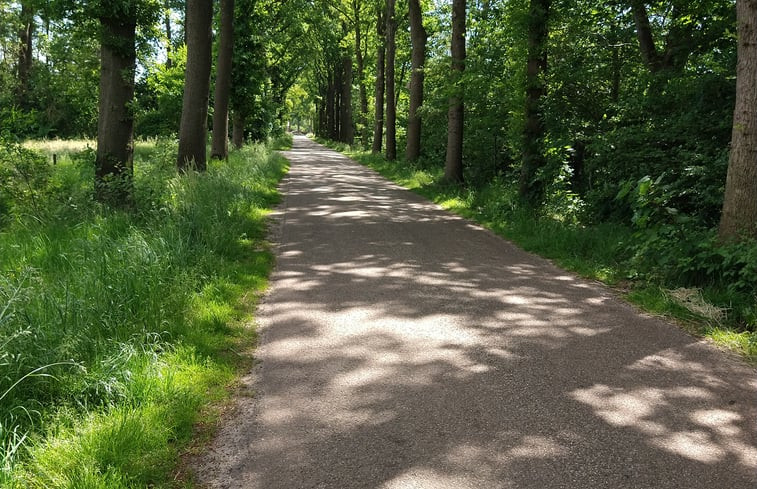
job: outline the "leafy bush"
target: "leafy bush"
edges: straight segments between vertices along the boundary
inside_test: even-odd
[[[0,225],[9,220],[12,214],[28,213],[41,218],[43,194],[51,174],[51,167],[46,158],[17,144],[0,140]]]

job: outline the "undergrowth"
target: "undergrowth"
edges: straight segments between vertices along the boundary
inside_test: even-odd
[[[134,208],[128,212],[110,209],[92,202],[93,154],[91,149],[63,154],[54,168],[48,155],[5,142],[0,153],[0,264],[0,488],[119,488],[174,487],[182,484],[173,478],[179,455],[191,442],[194,423],[209,415],[208,404],[221,399],[244,361],[236,352],[255,341],[250,314],[273,262],[265,243],[265,215],[278,198],[276,187],[286,168],[285,161],[264,146],[249,146],[232,153],[228,162],[211,162],[207,173],[178,176],[174,168],[175,144],[169,140],[139,146],[135,161]]]
[[[650,215],[670,212],[662,200],[656,202],[653,182],[642,179],[636,189],[630,189],[625,193],[634,193],[635,222],[630,225],[609,222],[585,224],[576,198],[563,188],[553,189],[541,213],[537,214],[520,206],[516,183],[499,178],[477,185],[461,186],[442,184],[443,169],[437,165],[401,161],[391,162],[378,155],[340,143],[318,139],[322,143],[342,152],[379,173],[451,211],[477,222],[525,249],[550,259],[559,265],[588,278],[601,281],[620,290],[627,299],[648,311],[674,318],[689,332],[709,338],[719,345],[738,352],[751,362],[757,363],[757,243],[719,245],[712,230],[694,228],[676,214],[656,226],[640,226],[638,221],[648,222]],[[693,286],[702,301],[723,312],[712,318],[677,300],[670,290]]]

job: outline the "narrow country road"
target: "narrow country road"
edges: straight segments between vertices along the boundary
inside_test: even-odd
[[[257,366],[247,379],[235,413],[228,419],[197,469],[201,480],[213,488],[286,489],[309,488],[450,488],[547,488],[754,489],[757,485],[757,375],[754,369],[659,320],[645,316],[614,298],[603,286],[579,279],[393,184],[357,164],[300,136],[285,155],[293,164],[282,189],[286,197],[274,224],[278,258],[270,293],[258,312],[261,332]]]

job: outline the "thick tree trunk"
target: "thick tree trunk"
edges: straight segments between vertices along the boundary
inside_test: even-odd
[[[546,92],[546,87],[544,76],[547,69],[547,48],[549,11],[552,0],[531,0],[528,23],[528,54],[526,80],[526,96],[523,158],[519,186],[519,195],[524,202],[533,207],[539,206],[543,197],[544,183],[539,178],[538,173],[546,164],[546,159],[543,152],[542,143],[545,131],[541,105]]]
[[[386,26],[384,10],[379,7],[377,15],[377,35],[379,44],[377,51],[376,79],[375,86],[375,113],[374,128],[372,146],[372,154],[381,154],[383,138],[384,112],[385,88],[385,55],[386,47],[385,28]]]
[[[211,158],[226,159],[228,155],[228,123],[229,101],[231,86],[231,79],[233,48],[233,32],[234,0],[221,0],[221,27],[216,74],[216,82],[214,96],[213,128],[211,150]]]
[[[245,133],[246,119],[243,114],[237,112],[233,112],[232,117],[232,143],[234,144],[235,148],[239,149],[243,147],[245,143]]]
[[[136,19],[115,19],[101,18],[102,35],[101,44],[101,64],[99,88],[99,110],[97,148],[95,164],[95,196],[98,201],[118,206],[130,206],[133,169],[133,115],[130,107],[134,96],[134,81],[136,58],[135,42],[136,38]]]
[[[418,113],[418,109],[423,105],[424,79],[424,69],[427,34],[423,26],[421,5],[419,0],[409,0],[409,10],[411,45],[411,68],[409,110],[407,128],[406,160],[413,161],[419,159],[421,147],[421,118]]]
[[[187,0],[186,28],[187,34],[187,61],[179,139],[179,147],[177,163],[179,169],[183,171],[194,169],[198,171],[206,171],[206,154],[207,124],[210,78],[212,59],[212,30],[213,4],[212,0]]]
[[[465,40],[466,0],[453,0],[452,9],[452,27],[451,50],[452,59],[451,72],[451,78],[453,85],[452,94],[449,99],[448,120],[448,137],[446,155],[444,180],[453,183],[463,183],[463,143],[464,109],[462,78],[465,65],[466,51]]]
[[[353,0],[353,9],[355,20],[355,50],[357,74],[359,93],[359,120],[360,132],[359,136],[362,144],[365,148],[368,138],[368,103],[365,83],[364,66],[364,58],[362,50],[362,29],[360,15],[360,4],[359,0]]]
[[[19,107],[25,108],[27,105],[27,95],[29,87],[29,82],[32,64],[32,45],[34,26],[34,11],[28,1],[21,3],[21,15],[22,26],[18,33],[19,42],[18,51],[18,63],[17,70],[18,80],[16,98],[16,102]]]
[[[352,59],[349,54],[345,54],[342,59],[342,87],[340,100],[341,105],[340,126],[340,140],[351,145],[354,141],[354,132],[352,112],[352,81],[353,77],[352,66]]]
[[[743,238],[757,238],[757,46],[757,0],[737,0],[738,39],[737,87],[733,126],[731,149],[724,201],[719,229],[719,237],[725,241]]]
[[[396,38],[395,0],[387,0],[386,37],[386,71],[385,76],[386,92],[385,96],[386,100],[386,158],[389,160],[396,160],[396,107],[394,103],[395,91],[395,72]]]

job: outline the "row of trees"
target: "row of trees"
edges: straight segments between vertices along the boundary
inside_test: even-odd
[[[610,0],[494,0],[435,2],[428,0],[243,0],[214,2],[210,0],[86,0],[3,2],[0,37],[0,117],[4,130],[20,137],[98,134],[98,180],[103,188],[120,189],[113,199],[128,202],[131,135],[179,134],[178,166],[203,169],[209,105],[213,112],[213,157],[226,153],[230,109],[232,140],[241,145],[246,135],[258,140],[283,127],[290,114],[300,122],[309,119],[318,135],[351,143],[356,141],[395,160],[400,146],[407,161],[428,166],[443,165],[446,181],[477,186],[500,179],[513,183],[523,205],[538,209],[580,210],[582,221],[633,221],[638,227],[688,220],[690,226],[720,230],[721,238],[757,234],[757,209],[753,135],[754,109],[753,0]]]
[[[261,141],[282,128],[286,113],[286,94],[308,57],[308,43],[292,51],[289,44],[307,33],[309,24],[316,25],[325,8],[305,1],[280,2],[275,0],[119,0],[57,1],[25,0],[18,2],[2,2],[0,41],[0,119],[4,138],[97,136],[96,197],[120,205],[129,205],[134,136],[179,136],[178,168],[205,169],[207,134],[210,120],[213,134],[211,157],[224,158],[228,152],[229,118],[232,122],[233,142],[239,146],[248,138]]]
[[[302,79],[314,95],[316,132],[322,137],[371,147],[391,160],[397,158],[398,137],[405,145],[405,160],[432,166],[443,162],[446,181],[479,185],[497,177],[514,181],[523,205],[540,210],[560,195],[585,209],[583,219],[644,221],[644,215],[659,222],[692,218],[701,227],[719,227],[721,240],[757,235],[757,163],[755,133],[755,102],[754,2],[747,0],[648,1],[544,0],[494,0],[438,2],[411,0],[344,1],[333,3],[332,29],[322,31],[320,59]],[[372,94],[374,111],[367,113]],[[652,193],[642,181],[651,181]],[[738,59],[738,85],[734,81]]]

